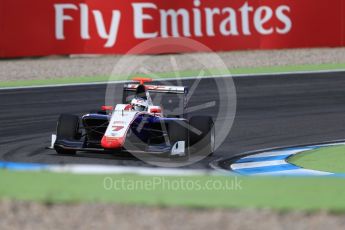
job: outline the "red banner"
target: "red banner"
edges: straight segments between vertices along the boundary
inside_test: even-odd
[[[343,0],[326,1],[322,0],[218,0],[177,0],[173,1],[161,0],[137,0],[133,1],[99,0],[1,0],[0,5],[0,57],[13,57],[76,54],[125,54],[135,46],[146,40],[154,38],[184,37],[194,39],[215,51],[230,50],[295,48],[304,47],[333,47],[344,46],[345,32],[345,4]],[[166,49],[158,52],[168,52]]]

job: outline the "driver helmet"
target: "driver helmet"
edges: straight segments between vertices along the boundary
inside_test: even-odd
[[[142,98],[134,98],[133,100],[132,98],[131,104],[133,108],[133,110],[138,111],[146,111],[148,107],[148,103],[147,100],[146,100]]]

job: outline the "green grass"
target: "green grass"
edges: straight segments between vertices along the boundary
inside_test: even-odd
[[[186,177],[168,176],[161,177],[153,176],[140,176],[132,174],[100,175],[83,175],[50,173],[46,172],[12,172],[0,169],[0,199],[15,199],[37,201],[49,203],[65,202],[69,203],[80,202],[101,202],[127,204],[170,206],[180,206],[198,208],[269,208],[279,210],[300,210],[313,211],[318,210],[345,211],[345,201],[341,198],[345,196],[345,180],[337,178],[296,178],[253,177],[209,176],[190,176]],[[111,187],[109,181],[118,181],[116,186],[108,190],[104,188],[104,178],[108,178],[107,188]],[[212,183],[220,187],[220,189],[212,189]],[[133,183],[137,183],[136,189],[130,188]],[[239,186],[230,186],[239,180]],[[199,189],[206,188],[207,182],[210,189]]]
[[[331,70],[340,70],[345,69],[345,64],[323,64],[319,65],[310,65],[288,66],[275,66],[271,67],[249,68],[240,68],[227,70],[223,70],[211,69],[203,75],[217,75],[228,74],[230,70],[232,75],[251,74],[276,73],[292,72],[301,71],[308,71]],[[0,88],[12,87],[31,86],[35,86],[52,85],[59,84],[63,85],[65,84],[82,83],[86,83],[105,82],[109,80],[109,76],[83,76],[79,77],[69,77],[53,79],[22,80],[18,81],[6,81],[0,82]],[[191,70],[189,71],[172,72],[164,73],[155,73],[154,76],[149,76],[155,78],[171,78],[176,76],[187,77],[198,76],[201,71]],[[131,76],[114,76],[111,80],[127,80],[131,78]],[[145,74],[141,74],[139,75],[145,76]]]
[[[289,162],[296,165],[304,168],[335,173],[345,173],[345,145],[341,145],[337,146],[324,147],[319,149],[307,151],[301,153],[289,158]]]

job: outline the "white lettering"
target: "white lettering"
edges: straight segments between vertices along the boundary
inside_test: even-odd
[[[251,33],[249,27],[249,12],[251,12],[253,11],[253,7],[251,7],[247,4],[249,3],[247,1],[239,10],[241,11],[242,25],[242,30],[244,35],[251,35]]]
[[[88,5],[86,4],[80,4],[80,9],[81,13],[80,17],[81,25],[81,38],[84,39],[90,39],[89,30],[89,12]]]
[[[238,29],[237,28],[236,17],[236,13],[234,9],[230,8],[225,8],[222,10],[222,14],[228,14],[228,17],[222,20],[221,24],[220,25],[220,30],[221,34],[226,36],[233,35],[239,35]]]
[[[290,12],[290,7],[283,5],[284,6],[279,6],[276,11],[276,14],[277,18],[286,26],[283,28],[276,28],[277,32],[280,34],[284,34],[288,33],[291,29],[292,27],[292,23],[290,18],[285,14],[284,13],[285,11]]]
[[[273,33],[280,34],[286,34],[291,31],[293,25],[290,16],[290,7],[286,5],[282,5],[272,8],[268,6],[252,6],[250,1],[245,1],[240,7],[234,8],[230,7],[218,8],[212,8],[202,7],[202,0],[193,0],[193,4],[191,8],[185,8],[173,9],[165,8],[159,9],[156,4],[143,2],[136,3],[132,3],[133,15],[133,25],[127,25],[129,30],[132,26],[135,39],[148,39],[158,37],[183,37],[196,37],[231,36],[248,36],[252,34],[254,28],[260,35],[269,35]],[[110,22],[105,22],[103,11],[95,9],[91,9],[87,3],[73,4],[61,3],[63,4],[54,4],[55,14],[55,38],[59,40],[65,40],[65,26],[71,24],[80,23],[72,27],[80,30],[79,33],[82,40],[92,39],[95,35],[105,40],[104,48],[113,47],[116,43],[119,32],[121,17],[121,12],[112,8]],[[97,28],[89,28],[94,25]],[[96,29],[96,34],[92,33]],[[94,20],[94,23],[89,22]]]
[[[203,35],[201,29],[201,14],[200,9],[196,8],[193,8],[194,20],[194,35],[198,37],[204,36]],[[200,7],[201,3],[200,4],[200,0],[194,0],[194,7]]]
[[[220,14],[220,10],[217,8],[212,8],[214,9],[209,8],[205,8],[206,16],[206,27],[207,35],[210,36],[215,36],[214,29],[214,25],[213,16],[216,14]]]
[[[144,32],[143,25],[145,20],[153,20],[152,16],[147,14],[144,14],[143,10],[144,8],[153,9],[157,9],[157,7],[155,4],[151,3],[133,3],[132,6],[134,10],[134,34],[136,38],[143,39],[154,38],[158,36],[158,32],[146,33]]]
[[[119,26],[121,14],[119,10],[113,10],[112,13],[112,17],[109,31],[107,34],[106,30],[102,14],[99,10],[93,10],[93,13],[95,18],[97,31],[101,38],[106,39],[108,40],[104,46],[105,47],[111,47],[115,45],[117,37]]]
[[[78,8],[76,5],[72,4],[54,4],[55,12],[55,35],[56,39],[60,40],[64,40],[65,39],[64,32],[64,21],[72,21],[73,19],[72,17],[64,14],[64,10],[67,9],[78,10]]]
[[[182,17],[183,36],[188,37],[192,36],[191,35],[190,30],[189,31],[190,21],[188,11],[184,9],[180,9],[176,11],[171,9],[166,11],[164,10],[160,10],[161,22],[161,36],[164,37],[168,37],[168,18],[169,16],[171,20],[171,24],[172,36],[175,37],[179,37],[178,26],[178,20],[179,16]]]
[[[266,6],[262,6],[257,9],[254,14],[254,23],[256,30],[260,33],[264,35],[272,34],[273,32],[273,28],[266,29],[264,28],[264,24],[268,22],[272,17],[273,13],[272,9]]]

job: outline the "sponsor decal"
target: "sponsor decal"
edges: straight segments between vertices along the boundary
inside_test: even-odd
[[[112,124],[117,125],[123,125],[127,123],[124,121],[116,121]]]
[[[133,22],[132,28],[134,38],[139,39],[147,39],[161,37],[205,37],[251,35],[254,31],[262,35],[277,34],[286,34],[292,29],[292,22],[289,14],[291,10],[288,5],[280,5],[276,7],[264,6],[254,6],[248,1],[244,1],[244,3],[238,7],[220,6],[211,8],[204,4],[199,0],[194,0],[192,6],[188,8],[189,4],[184,7],[175,9],[171,8],[163,9],[156,2],[132,2],[130,5],[132,10]],[[59,3],[54,4],[55,12],[55,38],[58,40],[65,40],[65,25],[70,21],[77,20],[73,17],[81,18],[79,24],[80,39],[85,40],[91,39],[90,30],[96,29],[98,38],[104,39],[104,48],[114,47],[118,38],[118,33],[121,21],[121,10],[112,9],[111,15],[108,21],[109,26],[107,29],[104,20],[104,13],[98,9],[92,9],[86,4]],[[153,30],[147,29],[150,22],[160,25]],[[91,19],[94,21],[94,28],[89,28]],[[68,12],[72,10],[77,12],[74,16]]]
[[[115,131],[116,132],[121,130],[125,127],[124,126],[120,126],[116,125],[117,126],[112,126],[112,131]]]

